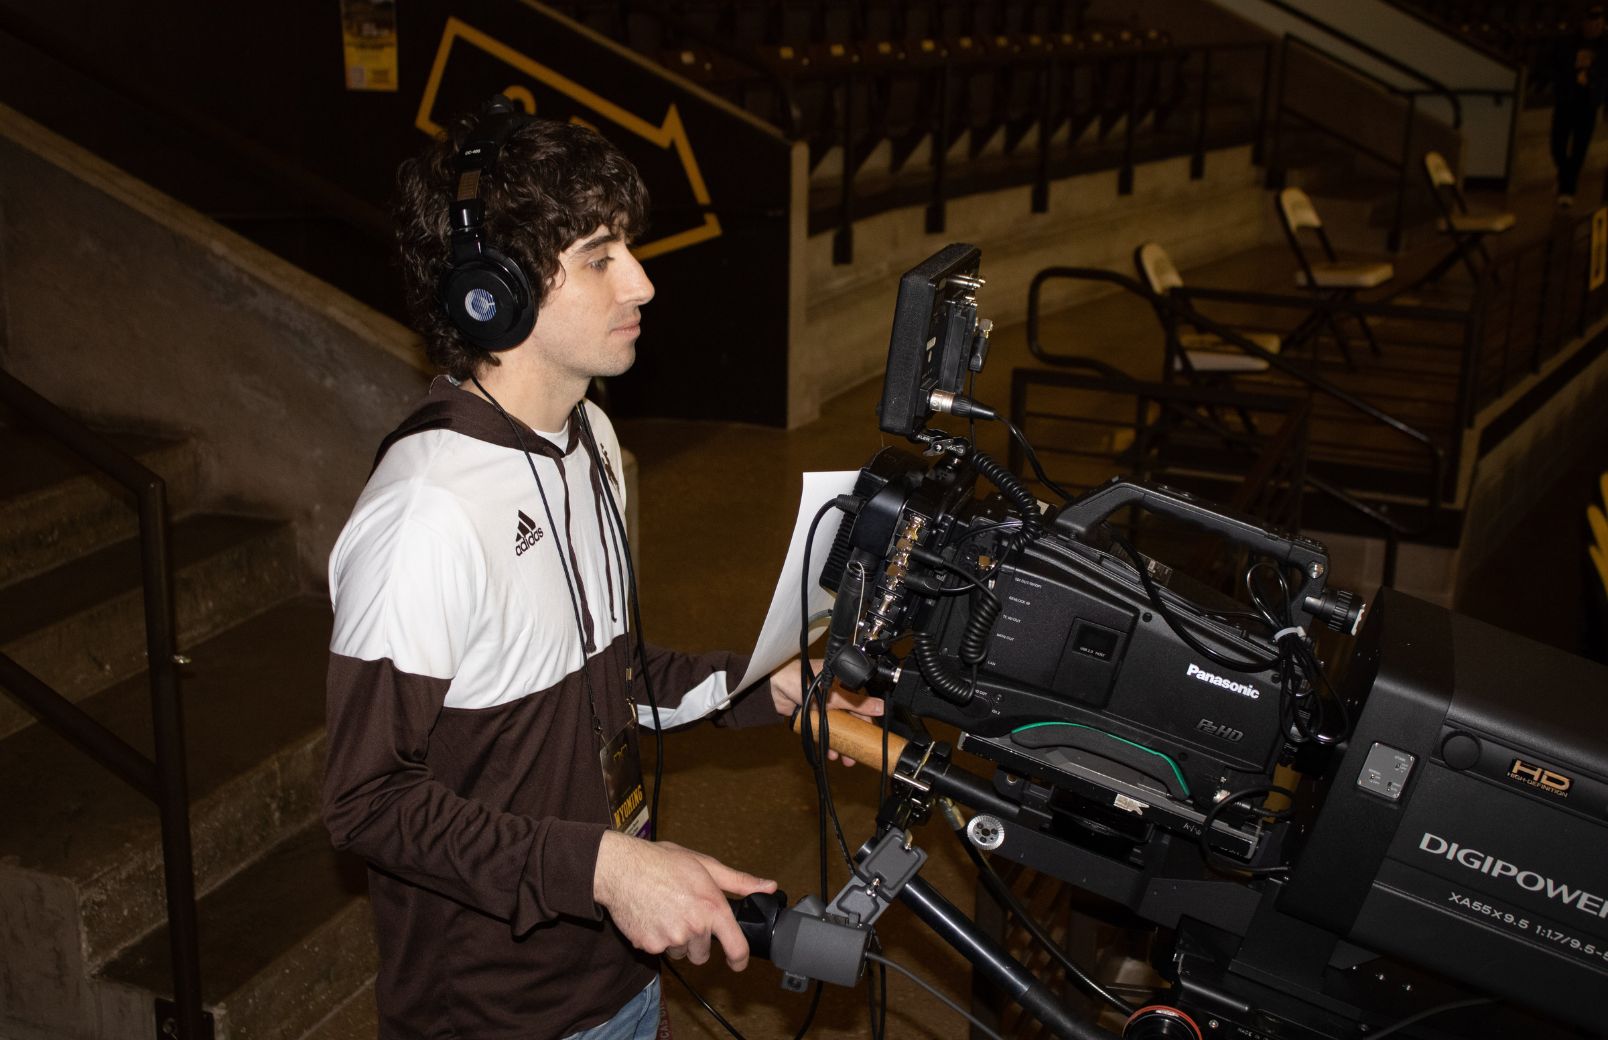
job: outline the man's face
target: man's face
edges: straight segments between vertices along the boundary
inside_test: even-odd
[[[640,308],[651,300],[655,292],[641,265],[630,253],[622,237],[603,225],[576,241],[560,255],[560,267],[540,307],[533,342],[538,357],[560,378],[587,379],[620,375],[629,369],[635,358],[635,344],[640,331]]]

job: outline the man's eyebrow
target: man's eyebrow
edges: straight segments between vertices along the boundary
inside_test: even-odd
[[[586,240],[573,248],[575,253],[586,253],[608,244],[620,241],[621,237],[616,231],[606,231]]]

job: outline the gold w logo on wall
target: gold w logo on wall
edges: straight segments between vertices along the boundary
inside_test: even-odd
[[[644,260],[715,238],[723,233],[717,216],[709,211],[710,197],[676,104],[668,103],[663,119],[657,126],[564,74],[453,16],[447,20],[415,122],[418,129],[433,136],[443,132],[434,112],[443,92],[443,84],[458,67],[464,67],[463,80],[477,82],[500,75],[499,90],[531,113],[564,117],[593,126],[610,136],[642,166],[644,150],[611,133],[611,125],[672,159],[666,166],[683,179],[681,184],[666,184],[663,172],[655,179],[648,169],[642,169],[655,193],[680,194],[692,205],[673,208],[695,212],[702,220],[634,246],[633,254]],[[465,111],[484,100],[485,93],[460,85],[449,94],[475,98],[474,103],[461,103]],[[571,110],[562,114],[553,103],[541,103],[538,94]],[[488,58],[497,68],[487,70]],[[508,73],[514,73],[514,82],[508,83]]]

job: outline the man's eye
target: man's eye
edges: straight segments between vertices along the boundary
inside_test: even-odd
[[[609,256],[603,256],[592,261],[588,264],[591,268],[600,272],[605,271],[612,258]]]

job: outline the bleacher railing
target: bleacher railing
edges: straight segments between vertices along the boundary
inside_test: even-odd
[[[1472,428],[1480,411],[1543,372],[1546,363],[1608,316],[1608,282],[1592,285],[1594,215],[1588,214],[1555,225],[1551,235],[1498,255],[1492,264],[1482,269],[1475,289],[1466,354],[1462,366],[1462,384],[1459,420],[1461,428]]]
[[[764,117],[810,145],[812,167],[833,155],[836,180],[812,208],[811,232],[832,230],[834,262],[852,262],[854,219],[891,206],[926,203],[925,230],[942,234],[950,200],[975,190],[1030,184],[1032,212],[1048,211],[1050,181],[1076,172],[1116,168],[1119,195],[1133,192],[1135,166],[1142,160],[1189,155],[1191,178],[1204,177],[1207,151],[1231,143],[1251,144],[1254,162],[1261,162],[1273,68],[1271,43],[1256,42],[1175,45],[1160,33],[1077,31],[756,46],[765,74],[701,45],[708,35],[689,36],[690,47],[666,50],[666,66]],[[869,176],[866,161],[881,147],[889,158],[886,175]],[[776,107],[785,97],[799,107],[799,124],[791,130]],[[1217,81],[1215,74],[1233,70],[1236,62],[1248,67],[1232,89]],[[965,137],[966,160],[957,164],[954,154]]]

